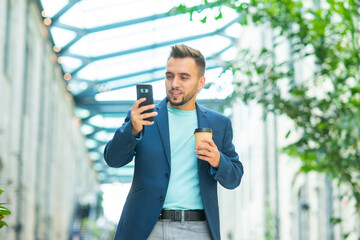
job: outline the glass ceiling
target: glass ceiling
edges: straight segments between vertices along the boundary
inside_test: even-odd
[[[161,100],[166,96],[164,84],[165,66],[171,45],[183,43],[200,50],[207,59],[206,81],[216,83],[201,91],[198,97],[203,104],[213,103],[212,107],[221,104],[221,100],[231,93],[232,74],[227,72],[222,73],[223,62],[234,58],[236,41],[241,33],[241,27],[238,23],[239,17],[235,11],[222,7],[223,18],[216,21],[213,18],[219,14],[213,10],[205,11],[200,14],[194,13],[190,22],[190,14],[168,14],[172,9],[180,4],[191,7],[200,1],[151,0],[40,0],[43,11],[44,24],[48,25],[54,44],[54,51],[63,70],[68,89],[74,97],[76,104],[76,114],[82,121],[81,131],[87,137],[86,144],[93,162],[93,167],[98,173],[100,183],[123,182],[130,182],[132,178],[133,164],[119,169],[113,169],[105,166],[102,153],[106,142],[112,138],[114,132],[122,123],[127,112],[131,107],[136,97],[135,84],[140,83],[152,83],[154,90],[154,100]],[[199,21],[207,16],[206,24]]]

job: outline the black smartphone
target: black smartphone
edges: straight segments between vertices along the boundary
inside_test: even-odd
[[[153,94],[152,85],[148,84],[138,84],[136,85],[137,93],[137,99],[139,99],[145,97],[146,99],[147,100],[143,102],[138,106],[141,107],[147,105],[153,104]],[[150,121],[154,121],[154,117],[149,117],[144,120]],[[144,113],[149,113],[154,111],[154,109],[151,109],[144,111]]]

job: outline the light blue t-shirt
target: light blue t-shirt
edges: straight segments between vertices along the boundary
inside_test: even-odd
[[[198,126],[196,110],[190,111],[186,111],[180,110],[167,106],[168,110],[171,157],[171,169],[170,180],[163,208],[168,209],[203,209],[202,199],[201,199],[198,174],[197,159],[195,151],[195,144],[194,131]]]

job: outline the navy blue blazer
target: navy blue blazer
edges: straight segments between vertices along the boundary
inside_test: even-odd
[[[170,150],[168,115],[166,104],[167,100],[165,99],[154,108],[159,113],[155,118],[155,124],[144,127],[142,139],[138,140],[132,135],[131,129],[130,112],[128,114],[122,126],[116,131],[112,140],[107,143],[104,153],[104,157],[107,164],[111,167],[121,167],[132,161],[134,156],[135,165],[133,181],[117,228],[115,240],[142,240],[147,239],[157,221],[164,203],[169,181],[171,159]],[[219,214],[217,190],[217,182],[227,189],[232,189],[237,187],[240,183],[243,173],[243,167],[232,143],[233,134],[230,119],[216,112],[196,104],[198,123],[199,127],[213,128],[213,139],[221,154],[220,164],[215,174],[211,174],[210,169],[210,164],[205,161],[198,159],[198,166],[200,190],[205,213],[212,238],[216,240],[220,238]]]

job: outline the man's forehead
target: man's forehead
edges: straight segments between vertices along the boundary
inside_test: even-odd
[[[196,63],[194,59],[190,57],[185,57],[187,58],[170,58],[166,66],[166,72],[172,73],[183,74],[189,74],[194,71],[198,72],[197,71],[197,67]]]

